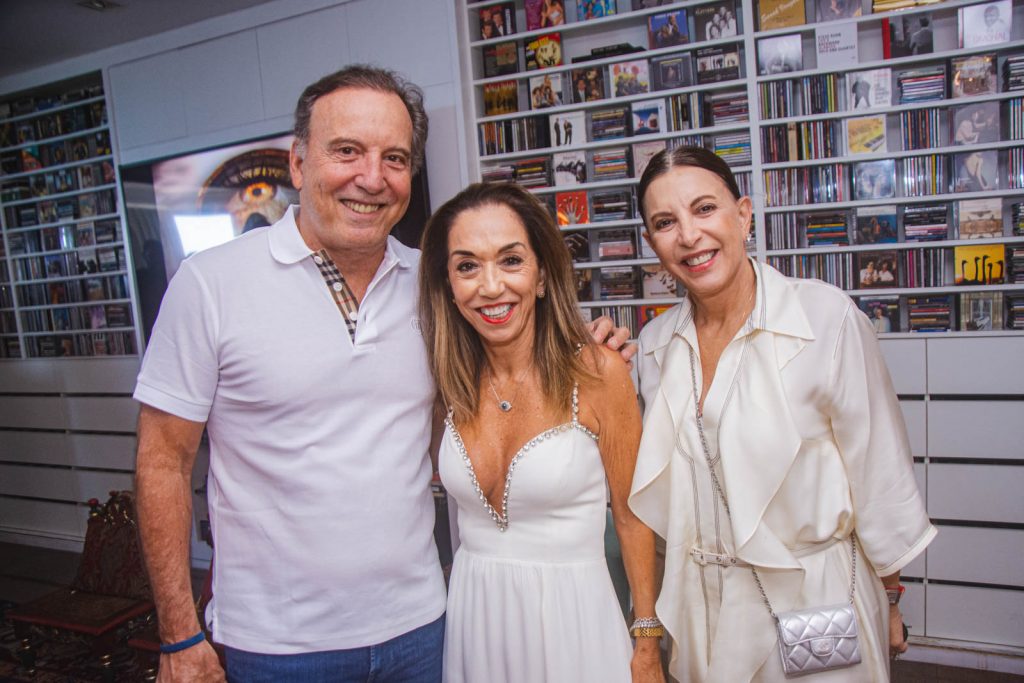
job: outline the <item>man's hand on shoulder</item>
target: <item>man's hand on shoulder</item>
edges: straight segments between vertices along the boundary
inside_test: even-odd
[[[628,342],[630,335],[630,330],[625,327],[615,327],[614,323],[609,316],[601,316],[588,324],[588,328],[594,341],[599,344],[603,344],[613,350],[618,350],[624,361],[631,365],[631,360],[636,353],[638,348],[636,344]]]
[[[212,646],[209,642],[205,641],[194,646],[172,654],[161,654],[160,659],[157,683],[226,683],[226,675]]]

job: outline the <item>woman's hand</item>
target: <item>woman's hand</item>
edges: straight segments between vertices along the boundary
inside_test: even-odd
[[[660,638],[637,638],[631,665],[632,683],[665,683],[664,673],[661,662]]]
[[[890,656],[894,658],[903,653],[908,649],[908,644],[904,636],[904,623],[898,605],[890,605],[889,610],[889,648]]]

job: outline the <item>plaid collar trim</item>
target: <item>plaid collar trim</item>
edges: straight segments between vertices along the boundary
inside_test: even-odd
[[[323,248],[308,255],[316,265],[344,320],[351,339],[355,342],[355,334],[358,316],[358,302],[347,282],[336,265]]]

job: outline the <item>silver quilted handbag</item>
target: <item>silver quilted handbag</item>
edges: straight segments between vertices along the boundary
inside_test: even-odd
[[[858,623],[852,603],[842,603],[837,605],[776,613],[780,653],[785,674],[789,677],[799,676],[826,670],[851,666],[861,661],[858,638]]]

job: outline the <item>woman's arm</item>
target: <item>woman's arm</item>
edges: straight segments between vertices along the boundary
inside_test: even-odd
[[[634,515],[627,503],[635,466],[641,431],[641,419],[637,399],[628,368],[614,352],[605,347],[592,347],[596,349],[594,371],[600,380],[581,390],[586,416],[596,422],[600,451],[610,489],[612,515],[622,552],[636,617],[654,617],[656,596],[655,579],[655,545],[653,532]],[[636,639],[636,646],[631,667],[634,681],[659,682],[664,681],[660,658],[660,637],[642,637]]]

